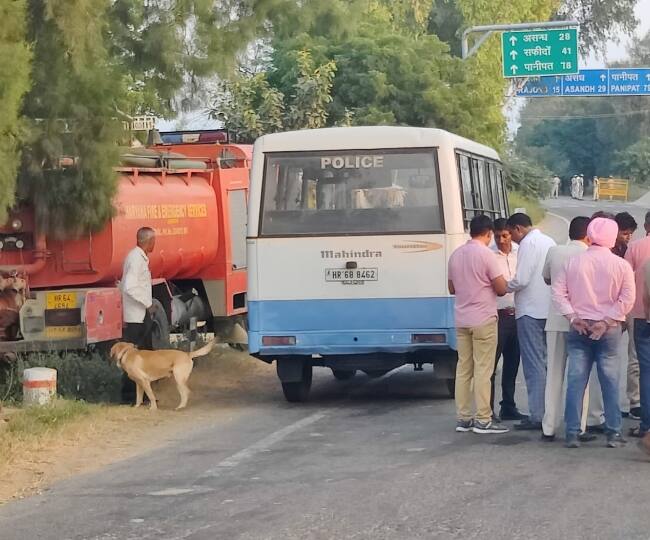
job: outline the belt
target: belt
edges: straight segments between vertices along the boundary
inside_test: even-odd
[[[502,309],[499,309],[498,312],[499,316],[515,316],[515,308],[506,308]]]

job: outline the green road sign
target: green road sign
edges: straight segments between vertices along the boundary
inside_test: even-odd
[[[504,77],[520,77],[575,74],[579,72],[578,59],[578,28],[524,31],[510,31],[502,33],[503,69]]]

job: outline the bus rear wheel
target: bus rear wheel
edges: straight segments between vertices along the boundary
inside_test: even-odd
[[[307,401],[310,391],[312,383],[312,376],[313,372],[312,367],[310,364],[305,363],[302,368],[302,378],[298,381],[282,382],[282,387],[285,398],[288,402],[295,403],[303,402]]]
[[[333,369],[332,371],[334,376],[337,380],[342,381],[348,380],[352,378],[356,375],[356,370],[337,370]]]

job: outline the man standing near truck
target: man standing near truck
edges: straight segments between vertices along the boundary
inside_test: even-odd
[[[153,251],[155,244],[155,231],[148,227],[142,227],[137,232],[137,246],[131,250],[124,261],[122,279],[120,286],[122,292],[124,329],[123,334],[123,340],[133,344],[140,349],[152,350],[152,332],[153,322],[152,315],[155,310],[152,295],[152,280],[149,265],[148,255]],[[135,396],[135,385],[124,372],[122,383],[122,403],[132,403]]]
[[[131,250],[124,261],[121,287],[123,303],[123,320],[125,324],[123,335],[124,341],[135,344],[137,348],[152,350],[152,341],[151,337],[153,324],[152,315],[155,311],[152,295],[152,280],[149,265],[148,255],[153,252],[155,245],[155,231],[148,227],[141,227],[137,233],[137,246]]]

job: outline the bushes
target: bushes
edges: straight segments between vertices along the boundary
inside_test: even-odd
[[[508,197],[510,212],[513,213],[515,208],[525,208],[527,214],[536,225],[541,222],[545,215],[545,211],[538,200],[521,194],[517,192],[509,192]]]
[[[121,385],[122,377],[121,372],[114,364],[109,362],[98,353],[72,352],[50,352],[19,355],[15,360],[5,363],[0,363],[0,400],[11,401],[22,401],[22,374],[25,369],[32,367],[45,367],[57,369],[57,391],[60,396],[71,399],[81,399],[88,402],[119,402],[121,397]]]

